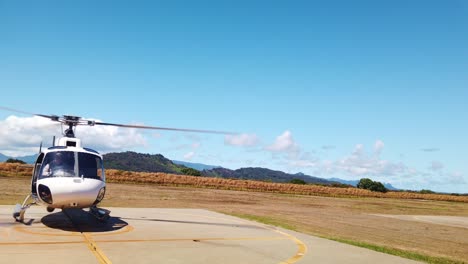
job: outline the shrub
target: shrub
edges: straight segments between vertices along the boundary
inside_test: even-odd
[[[295,179],[297,178],[290,180],[290,183],[295,184],[306,184],[306,183],[305,181],[301,179]]]
[[[201,176],[200,170],[199,172],[198,170],[191,168],[183,168],[181,171],[183,174],[191,176]]]
[[[419,193],[424,194],[433,194],[436,192],[426,189],[421,189],[423,190],[419,191]]]
[[[6,159],[6,163],[14,163],[25,164],[27,163],[23,161],[18,159],[10,158],[7,160]]]

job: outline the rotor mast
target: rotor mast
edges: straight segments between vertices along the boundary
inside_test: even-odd
[[[63,133],[65,137],[74,138],[75,136],[74,131],[74,127],[78,125],[81,118],[76,116],[66,116],[68,115],[62,117],[64,118],[61,120],[63,124],[67,125],[68,127]]]

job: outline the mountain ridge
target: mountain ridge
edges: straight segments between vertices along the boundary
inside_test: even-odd
[[[178,174],[184,174],[183,169],[191,168],[200,171],[202,176],[213,177],[256,180],[278,182],[289,182],[294,179],[299,179],[309,183],[332,185],[338,183],[349,185],[356,187],[360,180],[346,180],[339,178],[322,178],[305,174],[300,172],[294,174],[288,173],[282,171],[259,167],[246,167],[233,170],[214,165],[209,165],[201,163],[195,163],[175,160],[171,160],[160,154],[148,154],[126,151],[127,152],[109,153],[103,155],[105,162],[105,169],[113,169],[142,172],[160,172]],[[30,164],[34,163],[38,155],[33,155],[17,157],[11,157],[0,153],[0,162],[4,162],[10,158],[18,159]],[[400,190],[388,183],[383,183],[386,188],[390,190]]]
[[[337,182],[330,181],[325,179],[303,174],[291,174],[280,171],[268,169],[268,168],[255,167],[251,167],[241,168],[234,170],[227,169],[222,167],[220,168],[216,168],[209,170],[204,170],[201,172],[202,176],[214,177],[233,178],[237,179],[258,180],[277,182],[283,182],[281,183],[289,182],[294,179],[299,179],[305,181],[306,183],[325,184],[330,185]]]
[[[117,153],[108,153],[103,155],[105,162],[105,169],[113,169],[143,172],[160,172],[178,174],[183,174],[187,168],[195,169],[201,165],[207,168],[211,166],[205,164],[173,161],[160,154],[145,154],[128,151]],[[289,182],[294,179],[300,179],[307,183],[324,184],[329,185],[338,183],[328,180],[300,173],[296,174],[290,174],[280,171],[257,167],[243,168],[233,170],[221,167],[216,167],[211,169],[205,169],[200,171],[202,176],[211,177],[216,177],[240,179],[245,179],[276,182]],[[184,165],[176,163],[183,163]]]
[[[128,152],[112,153],[108,153],[103,155],[104,161],[104,165],[106,169],[114,169],[130,171],[143,172],[161,172],[168,173],[181,174],[183,168],[188,168],[174,163],[160,154],[146,154],[127,151]]]
[[[0,162],[4,162],[9,159],[15,159],[23,161],[29,164],[33,164],[36,160],[37,156],[37,154],[24,156],[13,157],[5,155],[1,153],[0,154]]]
[[[201,171],[204,170],[208,170],[221,167],[222,166],[209,165],[201,163],[195,163],[182,161],[176,160],[172,160],[172,162],[178,165],[181,165]]]

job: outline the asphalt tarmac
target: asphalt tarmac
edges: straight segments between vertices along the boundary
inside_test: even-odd
[[[48,213],[44,207],[36,206],[30,208],[26,213],[24,223],[16,222],[12,216],[13,206],[0,205],[0,263],[133,263],[257,263],[382,263],[418,263],[410,260],[299,233],[253,222],[207,210],[195,209],[124,208],[108,208],[111,212],[111,218],[105,223],[101,223],[84,210],[76,209]]]

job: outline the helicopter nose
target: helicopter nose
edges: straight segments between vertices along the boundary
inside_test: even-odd
[[[92,179],[70,178],[57,178],[52,181],[47,182],[49,183],[40,183],[39,188],[42,184],[42,190],[50,190],[47,192],[39,190],[39,194],[42,200],[54,208],[71,208],[69,207],[83,208],[92,206],[96,200],[101,190],[105,185],[103,181]]]

